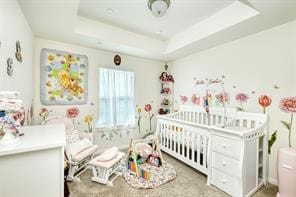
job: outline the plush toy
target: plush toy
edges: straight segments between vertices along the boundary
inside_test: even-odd
[[[157,167],[160,167],[162,164],[161,158],[157,155],[156,154],[152,154],[148,156],[147,163],[148,163]]]

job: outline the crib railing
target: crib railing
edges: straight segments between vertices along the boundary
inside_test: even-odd
[[[163,116],[159,116],[158,119],[157,132],[159,136],[161,149],[171,155],[205,174],[208,174],[208,164],[209,152],[210,136],[208,130],[206,126],[194,124],[192,122],[184,121],[184,120],[169,118],[173,117],[177,118],[178,114],[179,116],[181,115],[176,113],[169,116],[171,117]]]
[[[163,116],[157,116],[157,133],[160,138],[160,145],[162,150],[203,173],[208,175],[208,168],[210,148],[209,147],[211,140],[211,131],[215,130],[221,132],[227,133],[246,140],[251,140],[265,135],[267,118],[266,116],[267,115],[243,112],[237,112],[235,108],[230,108],[226,109],[220,108],[210,108],[210,114],[206,113],[202,107],[181,106],[180,111]],[[235,127],[244,128],[239,131],[234,131]]]

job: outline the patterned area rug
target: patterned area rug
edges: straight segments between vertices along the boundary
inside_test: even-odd
[[[165,161],[164,161],[162,166],[158,167],[146,163],[142,165],[141,164],[141,169],[150,172],[150,179],[148,180],[145,179],[129,173],[129,172],[126,167],[126,163],[124,161],[123,166],[123,172],[122,170],[124,180],[131,186],[135,188],[142,189],[150,189],[155,188],[168,182],[176,178],[176,171],[173,166],[169,163]]]

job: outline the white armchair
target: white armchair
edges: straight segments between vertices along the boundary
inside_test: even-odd
[[[79,131],[75,129],[70,119],[66,117],[62,116],[52,116],[43,121],[41,125],[50,124],[64,124],[66,129],[65,133],[66,135],[66,139],[65,154],[67,158],[69,165],[69,172],[67,178],[68,181],[76,180],[74,181],[80,181],[79,177],[87,168],[88,163],[92,159],[98,148],[98,145],[93,145],[93,135],[90,133],[79,132]]]

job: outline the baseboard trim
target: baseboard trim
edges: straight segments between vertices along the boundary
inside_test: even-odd
[[[276,179],[269,177],[268,180],[268,182],[274,185],[278,186],[278,184],[277,179]]]

